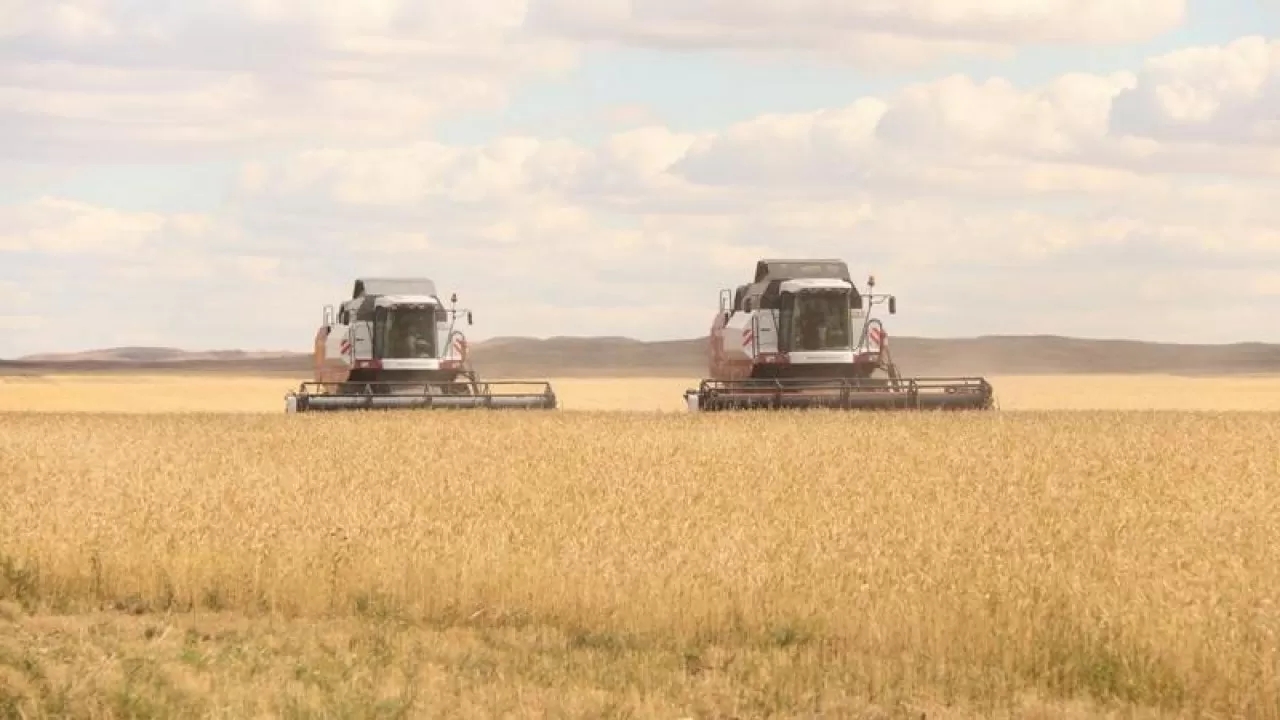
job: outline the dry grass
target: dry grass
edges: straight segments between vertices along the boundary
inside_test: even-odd
[[[824,716],[1085,717],[1112,711],[1120,715],[1280,717],[1280,511],[1272,487],[1280,472],[1280,415],[1263,413],[1023,413],[980,416],[807,414],[728,416],[581,414],[410,413],[355,417],[0,415],[0,663],[0,714],[115,716],[356,714],[433,716],[698,717]]]
[[[0,376],[0,411],[85,412],[166,412],[283,413],[285,393],[298,385],[297,379],[203,375],[147,375],[122,373],[93,375]],[[1099,410],[1253,410],[1280,411],[1280,377],[1189,378],[1172,376],[1061,376],[992,377],[1002,410],[1094,409]],[[697,378],[640,378],[605,379],[551,378],[564,410],[684,410],[683,391],[697,385]]]

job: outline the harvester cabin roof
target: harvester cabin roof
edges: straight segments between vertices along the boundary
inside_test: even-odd
[[[854,299],[861,297],[856,285],[848,278],[835,277],[807,274],[799,277],[789,278],[784,276],[740,286],[734,291],[734,311],[765,309],[777,309],[781,307],[781,298],[783,294],[812,289],[836,288],[848,291],[851,303],[858,302]]]
[[[757,262],[755,277],[753,283],[759,283],[777,280],[806,279],[836,279],[852,282],[847,263],[838,259],[762,259]]]
[[[436,287],[433,281],[427,278],[362,278],[355,280],[351,299],[357,299],[367,295],[422,295],[433,296],[437,295]]]

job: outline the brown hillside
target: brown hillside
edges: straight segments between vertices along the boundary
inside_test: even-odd
[[[1121,340],[1096,340],[1046,336],[996,336],[965,339],[894,338],[893,353],[903,372],[911,375],[1127,373],[1231,374],[1280,372],[1280,345],[1249,343],[1226,345],[1180,345]],[[648,375],[692,377],[705,374],[705,339],[646,342],[622,338],[499,338],[474,345],[472,361],[482,376],[607,376]],[[71,354],[31,356],[14,361],[0,361],[0,372],[17,373],[126,371],[131,372],[163,372],[167,371],[280,374],[304,378],[310,373],[309,354],[257,353],[230,351],[189,353],[169,348],[116,348]]]

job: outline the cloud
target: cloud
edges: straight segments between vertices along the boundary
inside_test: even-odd
[[[0,208],[0,267],[0,325],[7,333],[0,341],[0,357],[12,357],[47,348],[54,352],[117,345],[166,344],[208,349],[231,345],[272,348],[305,346],[306,337],[293,337],[319,318],[319,309],[311,299],[333,290],[307,260],[289,260],[254,250],[239,230],[218,217],[121,211],[58,198],[41,198],[26,204]]]
[[[1120,102],[1156,82],[1143,71],[1096,75],[1068,73],[1035,88],[1021,88],[1000,78],[979,82],[961,74],[911,85],[885,96],[861,98],[844,107],[803,113],[766,114],[714,132],[680,133],[653,124],[615,134],[594,147],[530,137],[505,137],[483,145],[460,147],[427,142],[369,150],[331,149],[302,153],[285,162],[254,165],[246,170],[244,191],[288,206],[314,197],[350,206],[412,208],[437,200],[455,203],[501,203],[510,198],[548,195],[615,211],[708,211],[768,200],[852,202],[860,193],[903,200],[927,196],[985,202],[1029,198],[1046,201],[1065,197],[1124,198],[1126,202],[1147,203],[1215,196],[1239,209],[1244,201],[1265,207],[1273,198],[1265,183],[1280,169],[1280,146],[1241,147],[1227,126],[1190,140],[1151,129],[1143,136],[1136,126],[1115,130]],[[1147,67],[1185,67],[1192,78],[1205,76],[1205,69],[1172,61],[1179,57],[1213,57],[1223,49],[1204,48],[1153,58]],[[1255,92],[1256,107],[1239,100],[1235,109],[1261,117],[1269,114],[1268,96]],[[1185,181],[1188,174],[1230,177],[1230,185]],[[1227,48],[1253,48],[1255,39],[1245,38]],[[1155,113],[1143,127],[1154,128],[1161,118]]]
[[[953,53],[1005,54],[1024,44],[1126,42],[1151,38],[1183,21],[1185,0],[1042,0],[1014,3],[1003,0],[814,0],[725,2],[721,0],[475,0],[463,3],[425,3],[402,0],[193,0],[164,7],[132,0],[4,0],[0,14],[0,160],[73,163],[219,159],[230,153],[274,152],[321,145],[356,146],[411,142],[451,113],[500,109],[514,84],[571,68],[581,43],[597,41],[707,49],[817,51],[845,55],[864,64],[922,63]],[[629,126],[650,118],[637,108],[618,108],[613,116]]]
[[[492,204],[532,195],[570,193],[623,204],[647,193],[696,192],[688,183],[666,171],[684,156],[696,137],[659,127],[643,127],[612,135],[596,148],[587,148],[566,140],[549,140],[532,137],[503,137],[482,145],[452,146],[430,141],[373,149],[328,149],[302,152],[282,163],[251,163],[242,172],[240,190],[252,197],[286,205],[319,201],[355,206],[412,208],[429,199],[469,206],[484,204],[483,215],[492,215]]]
[[[17,283],[0,281],[0,307],[9,310],[25,307],[28,305],[31,299],[31,294],[21,289]]]
[[[133,255],[161,244],[171,248],[189,248],[192,241],[198,241],[210,231],[209,218],[197,215],[166,215],[155,213],[128,213],[59,198],[43,197],[27,205],[0,207],[0,252],[54,255]]]
[[[760,0],[533,0],[529,25],[548,34],[562,34],[582,40],[664,48],[821,51],[872,63],[919,63],[954,54],[1006,54],[1022,45],[1126,43],[1148,40],[1181,24],[1186,14],[1185,0],[935,0],[793,0],[784,3]]]
[[[1197,135],[1171,131],[1161,106],[1125,102],[1162,85],[1219,88],[1237,116],[1264,116],[1270,94],[1245,88],[1223,52],[1253,46],[1248,39],[1222,48],[1203,48],[1157,57],[1133,71],[1102,75],[1069,73],[1034,87],[951,75],[815,113],[772,113],[717,130],[691,133],[647,123],[587,145],[560,138],[513,136],[465,146],[420,139],[359,147],[329,144],[245,163],[225,210],[211,216],[124,212],[51,197],[0,210],[0,246],[10,249],[0,279],[41,300],[40,313],[63,323],[16,330],[2,340],[29,352],[56,348],[66,327],[76,328],[77,347],[148,342],[150,337],[189,347],[306,348],[324,305],[340,300],[361,275],[427,275],[477,313],[472,336],[618,334],[649,339],[696,336],[706,332],[720,289],[746,281],[756,259],[767,255],[845,257],[857,279],[875,273],[883,290],[899,294],[901,311],[889,324],[895,334],[1055,333],[1210,341],[1255,339],[1267,332],[1261,322],[1280,310],[1273,267],[1280,266],[1280,190],[1273,140],[1233,138],[1228,125],[1202,113]],[[84,305],[121,308],[118,324],[81,319]],[[1210,62],[1174,62],[1169,58],[1219,58]]]
[[[562,41],[522,38],[524,0],[476,0],[472,2],[424,4],[398,0],[353,3],[342,0],[194,0],[163,11],[151,4],[114,0],[9,0],[0,29],[0,113],[0,158],[73,161],[136,159],[140,157],[214,157],[219,152],[330,142],[364,143],[414,138],[444,113],[461,109],[495,109],[503,103],[508,84],[532,73],[564,69],[573,55]]]
[[[1159,186],[1161,174],[1223,174],[1257,178],[1273,176],[1280,165],[1280,137],[1272,132],[1280,115],[1274,80],[1260,81],[1259,59],[1276,57],[1275,49],[1259,53],[1259,38],[1245,38],[1225,48],[1192,49],[1152,59],[1142,73],[1123,72],[1102,76],[1077,73],[1063,75],[1039,88],[1021,89],[1001,78],[978,82],[962,74],[908,86],[885,98],[863,98],[842,109],[755,118],[699,141],[672,170],[693,182],[710,185],[820,187],[900,187],[907,193],[928,189],[949,193],[1037,192],[1090,187],[1109,193],[1119,184]],[[1201,121],[1174,123],[1170,104],[1143,100],[1171,95],[1169,88],[1215,88],[1201,93],[1198,105],[1224,108],[1218,116],[1201,113]],[[1184,107],[1196,93],[1186,89]]]
[[[0,311],[0,330],[11,331],[29,331],[39,328],[44,320],[41,316],[33,315],[18,315],[6,314]]]
[[[1114,98],[1110,120],[1110,131],[1173,142],[1275,147],[1280,144],[1280,41],[1269,41],[1259,35],[1239,39],[1225,46],[1192,48],[1150,59],[1139,74],[1137,83]]]
[[[1258,38],[1245,38],[1226,47],[1191,49],[1154,58],[1141,71],[1094,75],[1070,72],[1032,89],[998,78],[981,81],[960,74],[910,85],[882,97],[863,97],[844,107],[811,112],[763,115],[715,132],[678,133],[657,125],[644,125],[614,135],[595,147],[529,137],[506,137],[481,146],[457,147],[428,142],[370,150],[332,149],[304,153],[287,162],[249,167],[244,185],[286,204],[318,193],[341,204],[407,206],[434,197],[462,203],[493,202],[521,194],[553,193],[618,210],[728,207],[751,200],[751,192],[767,192],[773,198],[847,200],[855,191],[909,198],[925,195],[979,199],[1119,194],[1129,199],[1168,198],[1185,174],[1233,176],[1237,185],[1266,180],[1280,167],[1280,146],[1258,142],[1243,147],[1229,124],[1201,128],[1196,136],[1166,132],[1163,110],[1152,105],[1140,116],[1131,98],[1159,93],[1152,88],[1197,82],[1210,87],[1213,68],[1222,68],[1222,88],[1261,86],[1236,80],[1238,64],[1219,60],[1204,67],[1178,58],[1218,58],[1229,52],[1257,59]],[[1271,95],[1232,91],[1234,117],[1274,118]],[[1167,68],[1183,68],[1188,80],[1178,80]]]

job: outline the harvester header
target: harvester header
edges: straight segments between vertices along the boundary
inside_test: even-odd
[[[990,409],[994,404],[993,387],[982,377],[903,378],[891,357],[887,333],[881,320],[870,315],[873,306],[885,304],[891,316],[897,312],[896,296],[875,293],[875,276],[868,277],[864,293],[853,281],[846,262],[838,259],[759,259],[753,282],[720,291],[720,308],[712,321],[708,351],[710,377],[684,395],[691,411],[764,408],[913,409]]]

